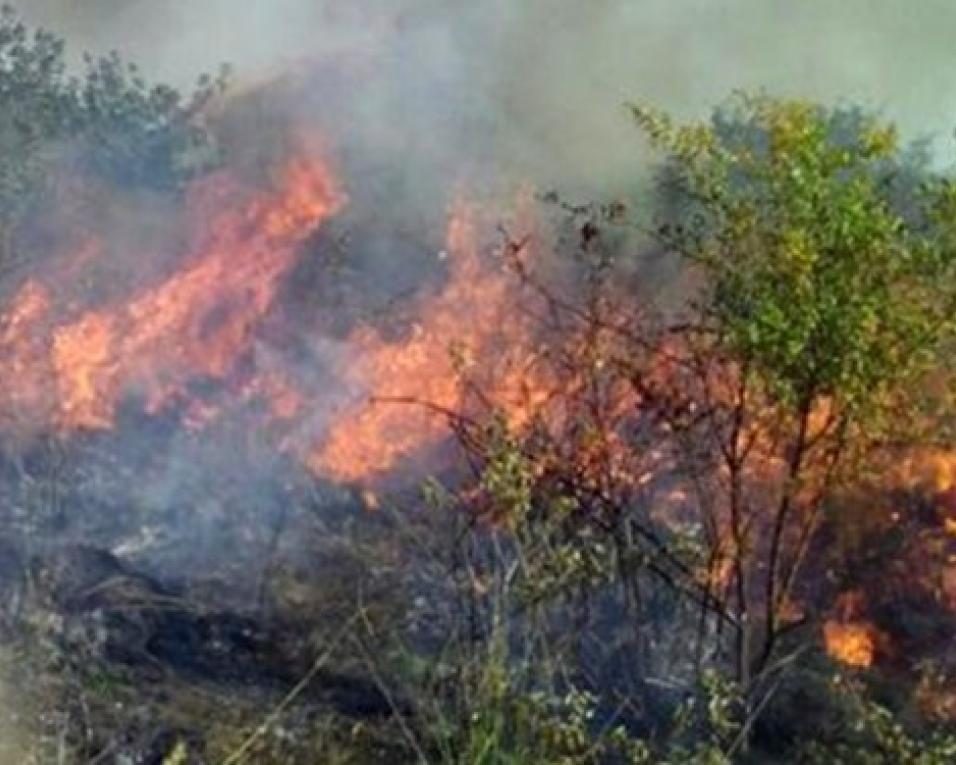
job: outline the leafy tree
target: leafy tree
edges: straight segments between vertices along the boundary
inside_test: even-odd
[[[956,255],[946,228],[953,202],[953,184],[930,176],[916,188],[892,127],[857,112],[830,110],[810,103],[740,95],[708,123],[675,125],[667,115],[636,105],[631,111],[653,143],[669,152],[664,180],[671,213],[654,231],[662,243],[685,260],[698,288],[684,309],[685,322],[669,337],[677,359],[676,389],[690,415],[673,418],[674,430],[694,434],[692,459],[710,463],[706,481],[707,502],[698,504],[715,534],[708,540],[710,559],[730,562],[728,604],[737,629],[736,664],[738,680],[749,689],[766,668],[793,612],[793,588],[824,511],[839,483],[867,461],[877,446],[892,439],[915,436],[914,413],[928,377],[945,367],[954,327]],[[905,210],[899,203],[901,183],[909,184]]]
[[[0,222],[0,265],[17,256],[14,238],[17,225],[36,206],[59,163],[69,163],[74,170],[91,173],[110,183],[173,191],[191,177],[208,169],[217,159],[214,141],[197,119],[201,111],[225,84],[225,70],[218,79],[201,76],[196,89],[187,99],[171,86],[148,84],[133,64],[127,64],[115,53],[103,58],[88,57],[78,73],[71,72],[66,59],[64,41],[46,30],[28,28],[8,5],[0,11]]]
[[[508,240],[505,252],[535,303],[544,349],[532,365],[553,390],[531,428],[512,435],[524,467],[518,493],[493,513],[538,545],[543,557],[526,556],[533,603],[590,593],[591,613],[609,608],[607,593],[614,591],[614,641],[627,641],[633,667],[608,660],[614,672],[597,682],[609,704],[638,697],[652,710],[671,704],[645,678],[662,677],[690,694],[708,670],[728,671],[741,696],[731,748],[745,751],[760,714],[818,637],[815,609],[825,610],[834,591],[807,563],[829,514],[838,512],[842,495],[892,446],[939,434],[947,407],[945,386],[926,384],[947,378],[956,299],[953,183],[929,172],[920,151],[900,149],[893,127],[863,112],[740,94],[709,121],[683,126],[651,108],[632,107],[636,122],[666,154],[659,187],[661,215],[651,230],[658,244],[681,262],[682,300],[655,313],[636,303],[616,275],[614,258],[598,251],[625,214],[620,206],[571,208],[581,225],[580,248],[599,272],[570,298],[545,283],[523,261],[524,238]],[[462,422],[463,442],[495,474],[497,441]],[[612,634],[595,625],[588,648]]]
[[[673,152],[674,179],[689,202],[682,220],[659,231],[669,245],[704,269],[707,288],[701,315],[725,349],[762,379],[775,399],[798,408],[818,396],[834,396],[858,417],[879,408],[881,396],[935,364],[939,336],[949,328],[953,298],[941,281],[953,272],[950,253],[896,212],[887,192],[899,170],[893,159],[897,144],[893,128],[863,121],[850,135],[839,135],[843,115],[803,102],[781,102],[766,98],[742,98],[731,115],[721,111],[715,126],[672,127],[665,117],[637,107],[633,114],[652,138]]]

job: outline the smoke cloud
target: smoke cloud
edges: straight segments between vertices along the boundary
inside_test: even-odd
[[[755,0],[548,0],[457,2],[418,0],[339,2],[335,0],[259,0],[238,5],[230,0],[158,3],[151,0],[31,0],[21,6],[28,19],[59,30],[78,47],[101,52],[114,48],[141,62],[150,74],[184,86],[199,72],[228,62],[237,69],[239,82],[256,82],[302,60],[390,63],[378,69],[376,85],[356,94],[369,118],[406,124],[411,110],[422,141],[434,149],[440,136],[455,140],[443,149],[480,158],[490,153],[499,162],[534,176],[535,182],[616,191],[627,190],[642,165],[640,145],[620,107],[626,99],[646,99],[681,116],[703,115],[734,88],[766,88],[775,93],[833,101],[848,100],[881,110],[910,136],[948,135],[956,121],[956,103],[944,97],[956,55],[947,33],[956,21],[956,7],[945,0],[926,0],[918,4],[812,0],[793,5]]]
[[[424,110],[432,133],[440,134],[450,120],[463,126],[456,138],[493,146],[497,159],[518,164],[542,182],[626,190],[641,163],[639,145],[619,106],[627,99],[647,99],[684,116],[703,114],[735,88],[766,88],[774,92],[832,101],[846,99],[882,110],[911,136],[948,134],[956,122],[956,104],[943,97],[956,56],[947,32],[956,20],[956,7],[944,0],[927,0],[918,4],[815,0],[792,5],[756,0],[599,0],[583,3],[566,0],[484,0],[475,3],[422,0],[339,2],[332,0],[270,0],[237,4],[228,0],[159,3],[148,0],[32,0],[21,8],[28,18],[62,32],[78,47],[98,51],[117,49],[140,62],[150,74],[181,84],[225,61],[235,66],[241,81],[255,81],[305,59],[351,61],[391,58],[392,68],[379,72],[375,91],[362,94],[369,112],[392,121],[405,109]]]

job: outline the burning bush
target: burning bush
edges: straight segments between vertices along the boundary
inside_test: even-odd
[[[955,185],[900,153],[893,128],[859,112],[761,96],[734,98],[708,122],[681,126],[650,108],[632,107],[638,125],[667,156],[656,185],[657,219],[629,236],[630,204],[561,205],[556,223],[526,188],[491,197],[461,180],[433,211],[395,200],[335,129],[274,104],[306,97],[313,73],[212,105],[219,86],[206,78],[192,99],[147,84],[117,58],[90,62],[81,80],[67,78],[59,40],[29,32],[9,13],[0,23],[0,92],[30,116],[0,118],[11,149],[1,162],[0,223],[9,273],[0,318],[1,547],[12,574],[0,589],[0,627],[36,630],[41,660],[77,672],[51,683],[66,700],[69,745],[89,760],[137,750],[124,738],[91,730],[90,685],[104,697],[165,673],[196,683],[217,702],[196,707],[223,726],[221,698],[240,698],[240,721],[215,751],[231,764],[274,748],[276,758],[310,757],[317,738],[278,735],[282,715],[297,715],[302,731],[328,713],[332,731],[396,761],[499,762],[725,762],[794,750],[803,730],[782,705],[838,706],[830,657],[843,665],[855,694],[861,678],[903,678],[939,710],[950,658],[942,644],[953,602],[949,387],[956,277]],[[862,704],[839,719],[857,721],[864,743],[832,729],[813,757],[868,744],[913,760],[914,740],[884,708]],[[130,725],[154,757],[201,757],[202,739],[177,717],[175,726]],[[409,294],[361,259],[385,239],[387,254],[415,252]],[[665,301],[641,288],[650,250],[670,265]],[[142,696],[169,716],[177,705],[144,690]],[[235,122],[260,112],[251,139]],[[875,498],[893,510],[861,516]],[[322,302],[340,289],[354,306]],[[927,462],[936,480],[912,479]]]

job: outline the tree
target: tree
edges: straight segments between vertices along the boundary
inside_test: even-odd
[[[664,177],[674,213],[655,230],[664,245],[685,260],[700,285],[670,346],[679,357],[677,394],[694,416],[674,418],[674,431],[694,433],[691,462],[706,462],[706,520],[711,571],[726,563],[727,600],[736,625],[736,674],[743,687],[752,689],[770,663],[788,621],[797,621],[792,595],[808,549],[837,487],[889,440],[915,436],[915,413],[928,377],[945,367],[954,327],[956,257],[946,228],[953,204],[952,183],[928,177],[921,189],[913,188],[893,128],[863,114],[763,96],[739,96],[710,123],[675,126],[667,116],[637,105],[631,110],[639,125],[670,157]],[[906,196],[897,193],[903,182],[911,185]],[[699,463],[686,471],[700,473]]]
[[[519,501],[501,500],[489,511],[542,554],[525,555],[516,571],[526,573],[530,602],[541,604],[591,593],[585,611],[613,613],[618,631],[630,619],[629,662],[608,662],[612,675],[593,682],[606,694],[614,684],[622,709],[630,692],[656,707],[646,677],[667,677],[679,687],[700,682],[709,670],[729,671],[741,697],[738,732],[721,746],[730,755],[746,746],[756,720],[801,656],[819,640],[817,613],[828,608],[835,593],[819,588],[825,578],[808,563],[828,519],[840,512],[841,497],[892,447],[946,434],[948,361],[955,333],[954,183],[929,171],[919,151],[901,150],[892,127],[861,111],[741,94],[704,123],[680,125],[653,109],[632,107],[637,123],[666,154],[657,190],[661,210],[651,232],[659,247],[681,262],[682,300],[655,310],[636,303],[602,246],[627,213],[620,205],[568,207],[580,231],[576,246],[596,271],[570,297],[540,279],[524,257],[526,238],[509,238],[505,255],[529,290],[542,342],[532,377],[552,388],[532,425],[510,435],[523,467]],[[499,441],[479,425],[458,424],[463,443],[491,470]],[[607,640],[606,627],[579,628],[580,639]],[[609,592],[621,593],[619,604],[607,607]]]
[[[194,92],[186,98],[171,86],[147,84],[134,65],[125,63],[116,53],[103,58],[87,57],[80,73],[73,75],[68,68],[63,40],[46,30],[30,30],[8,5],[0,11],[0,223],[0,267],[18,258],[15,236],[18,225],[39,204],[58,163],[69,163],[72,170],[123,186],[175,191],[188,179],[209,169],[217,160],[215,144],[210,133],[203,128],[196,117],[225,84],[225,70],[217,79],[201,76]]]

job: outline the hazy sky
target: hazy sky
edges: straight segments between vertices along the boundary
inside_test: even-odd
[[[910,136],[931,132],[944,138],[939,145],[948,158],[951,148],[947,140],[956,124],[956,94],[950,86],[956,69],[956,2],[949,0],[476,0],[19,0],[24,14],[65,34],[77,47],[98,50],[117,48],[140,61],[149,73],[181,84],[227,60],[244,76],[274,70],[291,60],[373,50],[389,38],[406,36],[421,57],[460,88],[474,88],[476,102],[500,115],[530,148],[564,158],[575,172],[624,173],[623,152],[633,150],[634,134],[619,105],[628,98],[642,98],[684,114],[703,113],[735,88],[764,87],[775,93],[807,96],[828,101],[848,99],[882,110]]]

